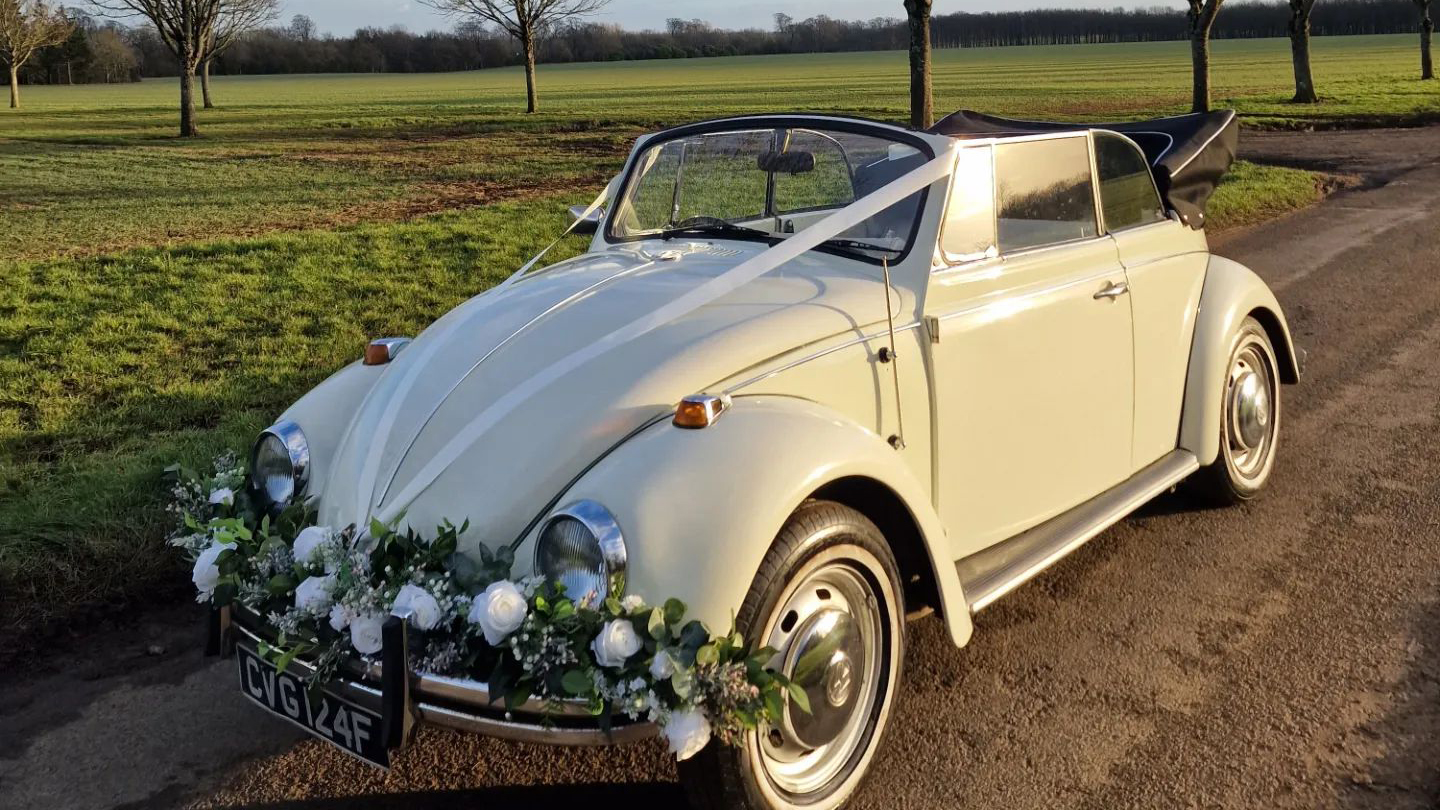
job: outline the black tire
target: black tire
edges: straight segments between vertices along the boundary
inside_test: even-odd
[[[1282,414],[1279,372],[1275,349],[1264,327],[1252,317],[1247,317],[1232,338],[1220,403],[1221,415],[1219,450],[1215,461],[1196,472],[1188,483],[1187,490],[1194,499],[1211,506],[1229,506],[1247,502],[1257,497],[1266,485],[1274,468]],[[1234,409],[1237,362],[1258,365],[1255,371],[1262,377],[1269,404],[1263,444],[1254,449],[1246,449],[1237,426]],[[1259,453],[1258,458],[1249,459],[1246,453]]]
[[[856,567],[875,589],[882,628],[887,628],[882,669],[869,717],[857,721],[859,747],[845,759],[842,768],[823,787],[802,796],[787,793],[769,777],[761,761],[759,732],[749,732],[743,746],[726,746],[715,740],[693,758],[679,763],[679,773],[692,807],[698,810],[772,810],[804,807],[813,810],[827,810],[845,805],[862,783],[888,722],[900,680],[904,650],[904,610],[901,581],[895,559],[881,532],[870,520],[854,509],[830,501],[808,501],[796,510],[782,528],[762,562],[735,622],[747,640],[762,644],[763,626],[782,605],[780,601],[809,569],[826,559],[830,565],[852,555]],[[877,573],[888,581],[879,583]]]

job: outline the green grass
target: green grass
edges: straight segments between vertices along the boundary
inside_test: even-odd
[[[617,169],[633,136],[648,129],[721,114],[802,108],[899,120],[904,116],[904,54],[875,53],[541,67],[542,114],[517,114],[523,79],[515,70],[432,76],[259,77],[216,80],[221,109],[202,113],[202,140],[176,141],[173,80],[118,86],[24,88],[24,110],[0,112],[0,533],[0,635],[75,613],[79,605],[185,590],[176,559],[159,545],[166,523],[159,469],[175,460],[198,462],[222,449],[241,446],[285,405],[358,353],[367,337],[411,333],[512,269],[562,225],[564,205],[583,201]],[[938,52],[937,108],[966,106],[1012,115],[1136,117],[1184,109],[1189,64],[1182,44]],[[1320,125],[1434,115],[1440,86],[1413,81],[1410,37],[1316,41],[1317,78],[1328,103],[1303,109],[1287,105],[1288,51],[1281,41],[1216,42],[1216,103],[1240,106],[1251,122],[1269,126]],[[1251,223],[1317,199],[1317,177],[1311,173],[1241,164],[1212,202],[1212,228]],[[581,247],[575,238],[552,258]]]

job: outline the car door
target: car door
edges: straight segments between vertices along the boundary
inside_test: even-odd
[[[1135,345],[1135,410],[1132,467],[1137,470],[1171,452],[1177,445],[1186,374],[1197,311],[1209,256],[1205,235],[1167,216],[1145,156],[1131,140],[1115,133],[1098,131],[1093,134],[1103,221],[1114,242],[1129,281]]]
[[[961,149],[940,243],[944,266],[933,272],[925,306],[931,329],[937,441],[937,504],[958,559],[1025,530],[1123,481],[1130,474],[1134,380],[1131,314],[1126,277],[1113,240],[1100,233],[1088,133],[1007,140]]]

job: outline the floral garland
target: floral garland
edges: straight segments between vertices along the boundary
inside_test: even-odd
[[[167,469],[173,480],[171,509],[179,523],[169,542],[188,553],[198,601],[218,606],[240,604],[263,617],[276,632],[278,645],[263,645],[259,652],[283,668],[296,655],[306,654],[317,665],[313,687],[332,677],[347,658],[371,659],[381,651],[381,627],[393,610],[409,608],[409,623],[418,638],[410,652],[413,670],[486,681],[493,697],[512,709],[534,697],[551,713],[565,700],[581,699],[607,731],[617,715],[659,724],[676,759],[683,760],[703,749],[712,736],[732,746],[762,721],[778,722],[787,697],[809,712],[805,691],[765,667],[776,651],[748,648],[737,631],[715,638],[699,620],[685,621],[686,605],[674,598],[654,607],[635,594],[603,600],[569,598],[561,585],[535,577],[512,580],[513,549],[478,547],[478,560],[456,550],[467,525],[442,524],[431,539],[373,522],[366,533],[315,525],[315,511],[307,504],[293,505],[276,516],[265,514],[249,499],[244,466],[231,453],[216,459],[214,472],[206,477],[177,466]]]

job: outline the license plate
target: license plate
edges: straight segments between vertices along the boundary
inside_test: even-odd
[[[381,738],[381,716],[375,713],[354,705],[322,690],[312,696],[307,696],[304,681],[290,673],[278,671],[275,666],[243,647],[237,647],[241,691],[254,702],[346,752],[374,765],[389,768],[388,753]]]

